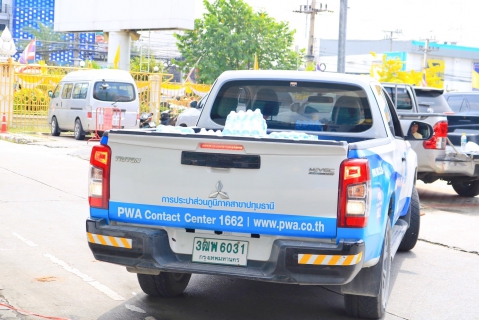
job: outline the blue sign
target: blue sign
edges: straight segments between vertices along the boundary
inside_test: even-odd
[[[296,236],[316,238],[334,238],[336,234],[336,218],[325,218],[310,216],[304,216],[251,212],[214,210],[138,204],[114,202],[110,202],[109,209],[109,220],[125,223],[194,229],[199,229],[219,231],[288,236]]]

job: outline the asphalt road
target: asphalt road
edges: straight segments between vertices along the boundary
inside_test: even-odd
[[[183,296],[171,299],[154,299],[143,294],[136,280],[136,275],[128,273],[124,268],[96,261],[88,248],[85,232],[85,220],[88,215],[87,190],[87,178],[89,151],[97,142],[76,141],[72,137],[44,138],[29,144],[18,144],[0,140],[0,319],[42,319],[32,313],[57,319],[176,319],[349,319],[345,314],[342,295],[333,288],[273,284],[194,274]],[[479,306],[476,302],[479,292],[479,244],[477,233],[479,226],[479,198],[463,198],[456,195],[451,187],[441,182],[425,185],[418,181],[422,210],[420,240],[411,252],[397,254],[393,262],[391,293],[385,319],[479,319]],[[22,312],[3,306],[9,304]]]

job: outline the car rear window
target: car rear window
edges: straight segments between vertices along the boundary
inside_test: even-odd
[[[135,91],[133,85],[130,83],[125,83],[105,81],[95,83],[93,92],[93,96],[96,100],[114,102],[129,102],[135,100]]]
[[[416,95],[418,103],[419,111],[421,113],[427,113],[429,108],[432,108],[434,113],[452,112],[452,110],[449,106],[442,92],[438,91],[415,90]]]
[[[465,98],[471,111],[475,111],[475,112],[479,111],[479,93],[478,95],[474,94],[467,94],[466,93]]]
[[[457,113],[465,113],[472,112],[476,113],[479,112],[479,94],[473,94],[462,93],[458,94],[448,94],[446,99],[449,106],[453,110]]]
[[[232,81],[224,84],[215,98],[211,112],[211,119],[219,125],[224,125],[227,117],[231,111],[260,109],[269,129],[312,131],[347,132],[361,132],[372,128],[372,116],[366,93],[359,86],[333,83],[284,81],[256,80],[254,81]]]

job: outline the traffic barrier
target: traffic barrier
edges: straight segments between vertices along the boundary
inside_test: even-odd
[[[114,107],[98,107],[95,113],[96,115],[94,137],[88,140],[87,143],[91,141],[100,141],[101,139],[99,132],[103,132],[112,129],[122,129],[121,125],[122,113],[121,109]]]
[[[3,113],[1,126],[1,130],[0,133],[7,133],[7,126],[6,115],[7,114]]]

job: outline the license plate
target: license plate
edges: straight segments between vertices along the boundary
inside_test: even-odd
[[[213,264],[231,265],[238,266],[247,266],[247,261],[248,241],[238,241],[204,238],[194,238],[192,261],[197,262]]]

